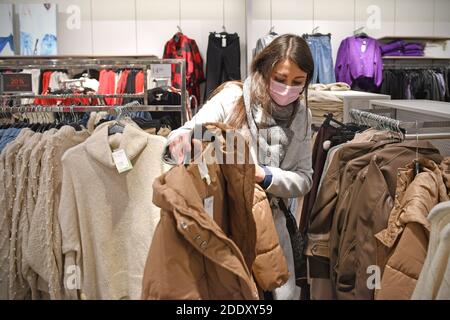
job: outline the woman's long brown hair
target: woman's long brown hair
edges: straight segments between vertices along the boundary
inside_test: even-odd
[[[271,99],[269,93],[269,86],[272,70],[277,63],[288,58],[307,74],[307,79],[305,85],[304,98],[305,96],[305,106],[308,107],[308,87],[314,71],[314,61],[309,47],[305,40],[297,35],[289,34],[285,34],[276,38],[254,58],[251,67],[251,81],[252,85],[250,98],[253,103],[261,105],[267,113],[271,114]],[[247,120],[243,96],[237,102],[228,124],[235,128],[241,128],[246,126]],[[211,97],[215,95],[222,90],[224,86],[231,83],[227,82],[218,87],[211,95]],[[242,82],[236,81],[231,82],[242,86]]]

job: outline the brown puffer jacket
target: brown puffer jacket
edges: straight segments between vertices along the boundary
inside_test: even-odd
[[[387,228],[376,234],[376,238],[389,250],[389,257],[382,276],[380,289],[375,291],[375,299],[384,300],[409,300],[413,293],[427,254],[430,224],[427,218],[429,212],[438,203],[449,200],[441,169],[433,161],[426,159],[419,160],[424,171],[415,176],[413,163],[399,170],[397,182],[397,188],[394,208],[391,212]]]
[[[207,168],[211,181],[209,185],[201,176],[198,165],[178,166],[155,180],[153,187],[154,192],[153,201],[161,210],[161,218],[154,235],[144,271],[142,299],[260,299],[258,290],[271,290],[282,285],[288,278],[287,264],[278,242],[278,237],[272,217],[270,206],[263,190],[254,183],[254,165],[247,164],[220,164],[208,162]],[[211,125],[204,126],[217,137],[216,142],[221,141],[225,153],[234,153],[235,160],[239,151],[235,145],[233,150],[227,150],[221,137],[226,135],[224,125]],[[246,155],[250,154],[246,145]]]

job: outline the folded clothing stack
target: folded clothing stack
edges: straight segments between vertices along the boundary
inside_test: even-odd
[[[308,106],[311,111],[312,115],[312,122],[315,124],[320,124],[324,121],[323,115],[328,113],[332,113],[334,118],[340,121],[344,120],[343,119],[343,100],[337,96],[333,94],[333,91],[346,91],[350,90],[350,86],[346,83],[338,82],[337,83],[323,84],[316,84],[310,85],[308,92]]]
[[[420,43],[407,43],[403,40],[396,40],[389,43],[385,44],[381,46],[382,55],[385,56],[424,56],[424,45]]]

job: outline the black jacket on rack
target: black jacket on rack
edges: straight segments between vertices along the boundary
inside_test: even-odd
[[[391,95],[391,99],[422,99],[440,101],[450,101],[449,84],[449,68],[437,68],[435,69],[387,69],[383,70],[383,82],[380,91],[381,93]]]

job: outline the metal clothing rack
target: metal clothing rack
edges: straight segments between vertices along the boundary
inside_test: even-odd
[[[5,70],[30,69],[50,70],[61,69],[94,69],[98,70],[103,69],[141,69],[144,73],[144,94],[60,94],[38,95],[28,94],[0,95],[0,105],[5,105],[5,100],[15,99],[14,105],[20,105],[20,99],[34,98],[49,99],[86,98],[128,98],[143,99],[144,104],[139,106],[140,110],[147,111],[168,111],[181,113],[181,126],[185,123],[187,119],[186,63],[184,59],[159,59],[154,56],[56,56],[34,57],[23,57],[0,57],[0,71]],[[177,65],[181,76],[181,86],[180,90],[181,98],[181,105],[149,105],[147,92],[149,85],[147,82],[147,71],[151,69],[154,64],[166,64]],[[113,106],[83,106],[74,106],[75,110],[85,110],[85,112],[92,111],[109,110]],[[61,106],[49,106],[55,108],[57,109]]]
[[[425,69],[446,68],[450,68],[450,59],[441,59],[425,58],[420,59],[384,59],[383,65],[383,69],[386,70],[399,69],[404,70]]]
[[[444,127],[449,129],[449,132],[429,133],[404,134],[405,140],[437,140],[450,139],[450,121],[423,121],[407,122],[393,119],[383,115],[376,114],[377,110],[371,110],[371,112],[358,110],[353,108],[350,112],[350,117],[355,124],[366,125],[373,128],[381,130],[389,130],[401,133],[401,129],[406,129],[410,128],[414,129],[429,128],[440,128]]]
[[[135,105],[105,106],[80,106],[74,105],[70,106],[56,105],[46,106],[38,105],[25,105],[13,107],[8,107],[0,106],[0,113],[6,114],[29,113],[40,113],[53,112],[57,113],[90,112],[98,112],[102,111],[113,112],[118,112],[119,110],[134,111],[167,111],[167,107],[173,107],[174,106],[163,106],[143,105],[137,104]],[[169,111],[177,111],[180,109],[173,109],[169,109]],[[159,108],[164,107],[164,109]]]

